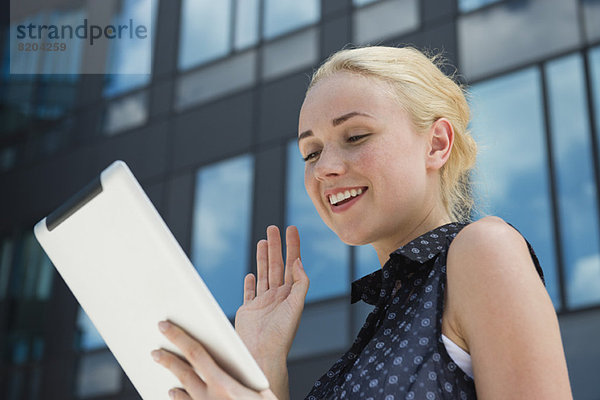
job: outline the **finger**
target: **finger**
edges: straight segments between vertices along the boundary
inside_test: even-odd
[[[174,345],[178,347],[186,359],[197,373],[202,381],[208,385],[214,382],[222,381],[228,377],[212,358],[203,345],[186,333],[183,329],[176,325],[167,321],[160,321],[159,328],[165,337],[171,341]]]
[[[296,298],[299,303],[303,305],[309,286],[309,279],[304,270],[301,260],[297,258],[293,265],[293,280],[294,280],[291,291],[291,295]]]
[[[169,390],[169,398],[172,400],[193,400],[186,391],[179,388],[172,388],[174,389]],[[197,397],[195,398],[199,398],[201,397]]]
[[[269,285],[268,282],[268,244],[267,240],[260,240],[257,244],[257,295],[261,295],[268,290]]]
[[[269,269],[269,287],[273,288],[281,286],[283,282],[284,269],[282,252],[281,239],[279,230],[276,226],[272,225],[267,228],[268,251]]]
[[[204,391],[205,391],[206,385],[194,370],[191,365],[176,355],[166,350],[159,349],[152,352],[152,356],[156,362],[171,371],[184,387],[188,393],[191,393],[195,397],[199,398]],[[178,393],[179,398],[185,399],[181,393]],[[187,393],[182,390],[178,391],[184,393],[187,397]]]
[[[285,284],[291,284],[293,281],[293,269],[294,263],[296,259],[300,258],[300,239],[298,231],[296,227],[292,225],[286,229],[286,257],[285,280]]]
[[[244,299],[243,304],[247,304],[255,298],[255,281],[254,274],[250,273],[248,274],[247,274],[244,280]]]

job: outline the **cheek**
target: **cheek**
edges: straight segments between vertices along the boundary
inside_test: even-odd
[[[306,191],[311,200],[315,203],[315,199],[318,198],[318,186],[312,170],[310,164],[306,164],[305,168],[304,177],[304,183]]]

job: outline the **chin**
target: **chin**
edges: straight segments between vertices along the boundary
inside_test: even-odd
[[[344,233],[340,234],[339,230],[333,230],[342,242],[348,245],[355,246],[360,246],[368,244],[372,242],[366,235],[358,233],[356,230],[349,229],[343,230]]]

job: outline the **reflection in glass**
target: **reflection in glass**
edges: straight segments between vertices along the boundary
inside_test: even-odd
[[[317,28],[312,28],[271,42],[265,45],[262,53],[263,57],[262,66],[263,79],[272,79],[286,74],[299,69],[314,65],[318,59],[319,47],[318,49],[319,37]]]
[[[186,69],[225,55],[229,52],[231,25],[231,1],[195,0],[183,0],[181,10],[181,26],[178,64],[180,69]]]
[[[104,95],[108,97],[143,86],[148,83],[151,77],[152,61],[152,50],[155,36],[153,29],[158,7],[158,0],[120,0],[120,12],[114,17],[112,22],[115,26],[128,24],[129,19],[133,19],[138,24],[143,24],[148,30],[146,38],[136,38],[125,40],[111,40],[107,60],[107,71]]]
[[[197,174],[193,224],[191,259],[198,272],[228,317],[233,317],[243,301],[243,279],[248,272],[250,229],[251,218],[254,159],[248,154],[202,168]]]
[[[347,299],[342,298],[337,300],[312,305],[306,308],[302,315],[302,319],[288,357],[289,360],[308,357],[335,351],[342,351],[346,349],[349,343],[349,337],[348,326],[350,317],[348,303]]]
[[[593,42],[600,39],[600,23],[598,23],[600,20],[600,0],[581,0],[581,6],[583,7],[582,14],[584,21],[586,36],[589,43]]]
[[[589,121],[588,117],[583,64],[580,53],[548,63],[546,68],[547,76],[554,162],[556,167],[556,176],[564,263],[566,272],[566,282],[568,305],[572,307],[587,305],[600,301],[600,239],[598,229],[598,203],[594,178]]]
[[[176,91],[175,108],[180,111],[194,105],[196,105],[249,87],[255,83],[256,60],[257,56],[255,50],[250,50],[241,54],[233,56],[212,64],[199,70],[195,70],[181,76],[177,82]]]
[[[353,42],[364,44],[376,42],[387,38],[397,36],[416,29],[419,25],[419,4],[418,0],[388,0],[363,9],[356,10],[353,16]]]
[[[373,3],[374,2],[380,0],[353,0],[353,4],[358,7]]]
[[[576,0],[524,0],[522,1],[507,1],[485,10],[460,16],[457,27],[459,56],[462,73],[471,80],[531,61],[546,57],[580,45],[580,33],[578,19],[578,8]]]
[[[145,123],[148,117],[148,94],[146,90],[111,102],[107,107],[104,119],[104,132],[109,135],[113,135],[122,131],[136,127]]]
[[[259,0],[237,0],[236,7],[236,20],[234,46],[236,50],[242,49],[254,45],[258,40],[259,35],[258,28],[259,6]]]
[[[477,167],[478,171],[473,177],[475,195],[478,206],[493,215],[497,215],[516,227],[532,245],[539,259],[545,275],[547,288],[555,307],[560,307],[554,248],[555,244],[551,209],[546,147],[544,134],[543,113],[539,70],[531,68],[498,78],[473,85],[471,104],[473,117],[471,127],[479,148]]]
[[[303,264],[311,281],[306,301],[314,301],[345,294],[349,292],[350,283],[349,264],[349,247],[339,240],[336,234],[329,229],[321,219],[306,192],[304,185],[304,163],[298,149],[296,139],[288,143],[287,156],[286,219],[285,226],[294,225],[298,227],[301,241],[301,252]]]
[[[41,73],[46,74],[61,74],[52,76],[48,75],[40,77],[47,78],[73,82],[78,79],[81,68],[84,42],[80,40],[65,38],[64,42],[69,51],[61,52],[43,52],[43,59],[41,62]],[[51,11],[45,24],[59,26],[76,26],[82,22],[86,17],[86,11],[82,8],[64,9],[56,9]]]
[[[44,53],[41,51],[29,51],[31,52],[19,51],[18,40],[10,40],[10,72],[13,74],[35,74],[39,72],[41,68],[41,59]],[[46,16],[44,12],[41,12],[27,17],[21,20],[11,22],[10,28],[14,35],[17,31],[17,26],[22,25],[29,26],[30,24],[37,25],[43,25],[46,21]]]
[[[264,38],[270,39],[298,28],[315,23],[320,19],[320,0],[305,0],[301,1],[293,0],[264,0]]]
[[[366,275],[370,274],[381,268],[381,266],[376,252],[372,245],[365,245],[363,246],[357,246],[354,248],[355,254],[355,268],[353,280],[359,279]]]
[[[117,362],[109,351],[106,352],[87,354],[82,355],[79,361],[76,380],[76,394],[78,398],[84,398],[102,395],[114,394],[120,391],[121,387],[121,369]]]
[[[460,12],[468,12],[485,6],[491,4],[496,3],[503,0],[458,0],[458,4]]]
[[[600,135],[600,45],[591,49],[588,54],[588,58],[590,71],[591,83],[592,94],[591,94],[593,102],[596,128],[597,135]],[[598,137],[597,143],[600,145],[600,137]],[[600,151],[600,147],[598,150]]]
[[[76,339],[77,341],[76,348],[82,350],[93,350],[106,347],[106,344],[84,310],[80,307],[78,312],[76,324],[77,332]]]

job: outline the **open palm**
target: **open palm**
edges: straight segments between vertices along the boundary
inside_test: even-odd
[[[270,225],[267,229],[267,240],[260,240],[257,245],[257,280],[252,273],[247,275],[244,282],[244,303],[237,311],[235,321],[235,329],[261,367],[268,363],[285,362],[297,330],[309,284],[309,280],[300,262],[300,241],[297,229],[293,226],[288,227],[286,231],[286,262],[284,267],[279,228]]]

